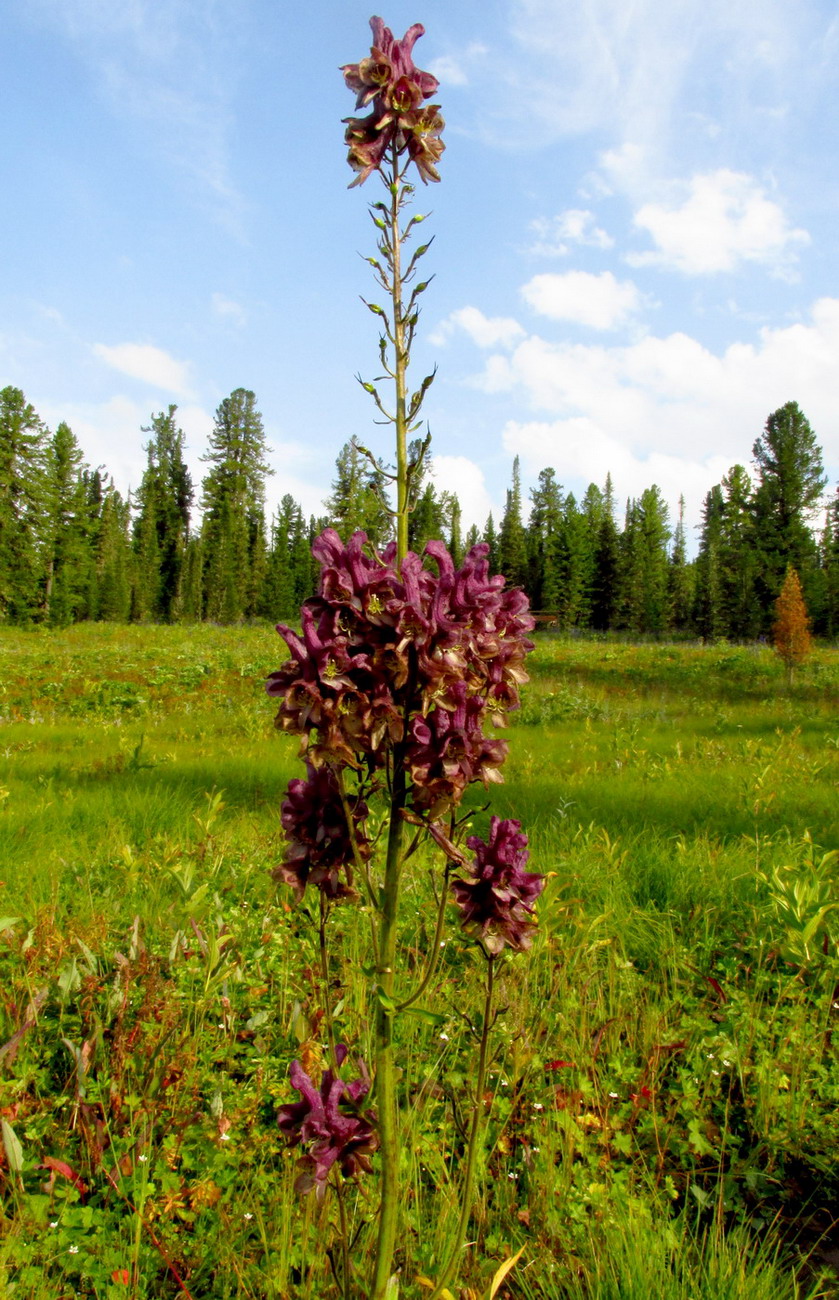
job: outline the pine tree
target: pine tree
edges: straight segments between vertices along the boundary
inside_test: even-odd
[[[491,511],[484,528],[481,540],[488,548],[488,560],[490,572],[494,574],[499,571],[499,550],[498,535]]]
[[[202,485],[202,507],[204,514],[202,528],[204,616],[211,621],[233,623],[256,614],[262,598],[261,587],[265,577],[266,550],[264,513],[265,479],[272,472],[266,461],[267,449],[261,414],[257,411],[255,393],[239,388],[219,405],[204,461],[211,466]]]
[[[700,634],[705,640],[715,640],[727,633],[721,593],[720,554],[720,543],[724,510],[724,501],[721,486],[715,485],[707,494],[703,504],[700,542],[696,565],[695,623]]]
[[[816,545],[809,524],[818,507],[826,481],[823,469],[822,453],[809,422],[795,402],[789,402],[768,417],[763,435],[754,443],[753,452],[758,478],[754,499],[755,532],[760,548],[759,594],[767,622],[771,617],[773,603],[779,593],[788,567],[795,568],[800,577],[806,597],[817,558]]]
[[[615,519],[614,499],[611,475],[607,474],[603,495],[603,509],[593,559],[591,624],[598,631],[608,631],[616,625],[619,599],[620,559],[620,537]]]
[[[519,459],[517,456],[513,464],[513,474],[512,485],[507,493],[505,510],[500,529],[498,543],[498,555],[500,568],[510,586],[525,586],[527,581],[527,553],[525,529],[522,520],[522,506]]]
[[[621,587],[622,588],[622,624],[632,631],[660,633],[668,627],[668,545],[670,538],[667,508],[656,485],[643,492],[641,498],[628,505],[626,525],[622,539]]]
[[[820,549],[820,567],[822,575],[822,610],[820,630],[826,635],[832,637],[839,635],[839,487],[828,506]]]
[[[47,510],[46,429],[20,389],[9,386],[0,391],[0,621],[25,622],[41,617],[46,577],[45,553],[48,548]]]
[[[556,599],[551,608],[556,610],[558,628],[565,630],[585,624],[588,618],[593,556],[590,548],[585,519],[578,507],[573,493],[569,493],[565,498],[555,546],[555,565]]]
[[[95,532],[95,584],[92,602],[93,612],[91,616],[100,621],[126,622],[130,615],[132,588],[132,552],[129,537],[130,507],[111,482],[106,479],[101,481],[101,506]]]
[[[558,551],[559,537],[562,526],[563,492],[552,467],[540,471],[537,487],[531,490],[531,511],[527,534],[528,574],[526,586],[533,608],[553,614],[558,610],[560,595],[560,578],[558,566]]]
[[[348,442],[342,448],[336,460],[336,476],[333,481],[331,494],[325,503],[330,526],[336,530],[345,543],[355,531],[364,530],[373,547],[380,547],[388,540],[392,530],[392,522],[388,508],[384,467],[378,463],[375,467],[354,442]]]
[[[693,572],[687,560],[687,553],[684,520],[685,501],[683,496],[679,497],[679,515],[673,538],[673,544],[669,561],[668,584],[669,621],[672,629],[683,632],[688,629],[691,623],[693,608]]]
[[[740,464],[734,466],[722,480],[723,503],[720,521],[718,552],[720,617],[726,637],[741,640],[751,640],[760,633],[761,615],[756,588],[756,582],[759,562],[750,477]]]
[[[44,593],[44,616],[54,626],[64,626],[84,616],[87,590],[93,558],[87,507],[87,482],[89,472],[83,462],[81,450],[72,431],[65,422],[60,422],[48,446],[46,460],[46,577]]]
[[[794,670],[809,657],[812,646],[809,621],[799,579],[795,569],[789,566],[782,589],[774,607],[775,617],[772,630],[774,649],[786,666],[788,683],[792,683]]]
[[[433,483],[426,483],[408,519],[408,548],[421,555],[427,541],[433,539],[441,539],[444,532],[443,509]]]
[[[182,581],[185,552],[189,537],[190,509],[193,498],[192,479],[184,458],[184,434],[177,426],[175,418],[177,407],[171,404],[167,411],[152,416],[151,426],[142,430],[153,435],[146,446],[147,467],[135,499],[134,543],[137,560],[137,585],[134,602],[138,619],[165,622],[175,621],[179,617],[182,603]]]

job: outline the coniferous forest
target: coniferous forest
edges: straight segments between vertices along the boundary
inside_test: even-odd
[[[124,498],[103,466],[92,468],[66,422],[50,432],[20,389],[9,386],[0,391],[0,623],[62,626],[79,621],[225,623],[292,617],[316,584],[310,542],[329,524],[344,538],[361,527],[376,546],[388,540],[391,531],[386,468],[350,441],[341,449],[323,516],[306,518],[292,495],[284,494],[272,518],[266,517],[266,480],[273,472],[255,394],[239,387],[220,403],[203,460],[207,470],[199,487],[187,467],[176,405],[151,416],[145,435],[146,466],[139,485]],[[557,629],[748,640],[768,635],[788,566],[796,569],[815,633],[832,638],[839,634],[839,488],[823,510],[827,481],[817,436],[795,401],[773,412],[751,447],[750,465],[736,463],[704,499],[697,554],[690,559],[682,499],[674,512],[654,483],[637,498],[621,501],[608,470],[577,499],[547,466],[525,502],[516,460],[502,518],[464,530],[457,495],[437,488],[429,473],[422,441],[414,443],[409,545],[419,552],[430,538],[443,538],[456,561],[478,540],[489,544],[492,568],[526,590],[534,610]]]

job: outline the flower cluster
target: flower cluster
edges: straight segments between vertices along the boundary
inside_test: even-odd
[[[351,802],[352,838],[343,801],[336,777],[329,767],[317,768],[308,763],[307,778],[291,780],[281,811],[281,819],[287,842],[284,860],[272,873],[274,878],[292,886],[298,898],[302,897],[308,883],[315,885],[331,900],[354,897],[352,863],[355,857],[365,860],[369,857],[370,845],[362,826],[368,813],[367,804],[359,797]]]
[[[468,880],[455,879],[451,886],[464,928],[481,939],[488,951],[496,955],[506,946],[518,951],[528,949],[532,940],[534,903],[544,887],[544,875],[524,870],[528,860],[527,839],[518,821],[492,816],[487,843],[475,835],[467,840],[467,845],[476,855]]]
[[[326,529],[315,542],[312,550],[322,569],[318,595],[306,601],[301,610],[302,635],[283,625],[278,626],[292,657],[267,680],[267,691],[280,698],[277,727],[301,735],[310,770],[309,783],[299,783],[284,807],[283,823],[288,835],[307,850],[294,852],[291,863],[310,862],[318,827],[308,819],[319,798],[327,808],[336,806],[326,778],[315,792],[313,772],[325,765],[354,769],[361,775],[385,766],[396,752],[409,777],[411,806],[434,820],[457,805],[469,783],[499,781],[506,743],[484,735],[484,721],[500,726],[519,701],[518,686],[528,679],[522,663],[532,644],[525,635],[534,626],[523,591],[505,590],[502,576],[489,576],[486,545],[474,546],[458,570],[441,542],[429,542],[424,552],[438,568],[436,574],[423,566],[422,558],[409,551],[397,572],[392,545],[379,557],[366,553],[367,535],[357,531],[345,547],[334,530]],[[327,843],[338,848],[337,809]],[[293,864],[294,880],[302,869]]]
[[[316,1190],[318,1199],[323,1199],[331,1170],[336,1164],[345,1178],[371,1171],[370,1155],[377,1149],[376,1115],[372,1109],[362,1110],[360,1104],[370,1091],[370,1079],[363,1061],[359,1060],[360,1077],[350,1082],[337,1078],[331,1069],[324,1071],[319,1090],[297,1060],[292,1063],[289,1075],[292,1085],[302,1096],[301,1102],[282,1105],[278,1111],[278,1125],[291,1147],[301,1144],[309,1149],[299,1162],[300,1171],[294,1188],[299,1194]],[[339,1069],[348,1055],[346,1046],[339,1043],[334,1054]]]
[[[406,153],[416,165],[423,181],[440,181],[436,166],[445,148],[440,137],[444,124],[438,105],[422,105],[436,92],[439,83],[434,76],[417,68],[412,59],[413,45],[425,31],[421,23],[412,25],[401,40],[397,40],[378,16],[370,19],[373,38],[370,56],[357,63],[341,67],[347,86],[357,94],[356,108],[372,106],[368,117],[347,119],[346,141],[349,147],[348,162],[358,174],[352,185],[362,184],[371,173],[381,167],[388,149],[394,143],[399,154]]]

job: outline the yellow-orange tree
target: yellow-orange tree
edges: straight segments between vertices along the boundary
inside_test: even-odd
[[[775,620],[773,626],[773,647],[786,665],[788,682],[792,682],[794,669],[806,660],[812,648],[812,640],[810,632],[810,623],[797,571],[789,565],[781,592],[775,603]]]

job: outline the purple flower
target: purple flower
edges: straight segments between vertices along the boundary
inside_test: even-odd
[[[272,873],[274,878],[292,886],[299,900],[309,883],[320,888],[328,899],[355,897],[352,882],[353,848],[344,808],[334,773],[327,767],[316,768],[307,763],[307,779],[291,780],[281,811],[281,821],[288,841],[283,861]],[[369,856],[370,846],[361,826],[368,812],[367,804],[357,797],[350,805],[356,846],[360,856],[365,859]]]
[[[303,1100],[283,1105],[278,1109],[278,1125],[291,1147],[302,1145],[308,1149],[299,1162],[300,1171],[294,1189],[302,1195],[316,1189],[318,1200],[324,1197],[330,1170],[337,1164],[344,1178],[371,1171],[370,1155],[377,1149],[376,1116],[372,1109],[362,1110],[360,1104],[370,1091],[370,1079],[363,1060],[359,1060],[359,1077],[349,1083],[337,1078],[331,1069],[324,1071],[319,1090],[297,1060],[290,1067],[290,1081]],[[346,1046],[341,1043],[335,1050],[339,1069],[348,1055]]]
[[[441,542],[429,542],[425,552],[436,573],[410,552],[397,570],[393,545],[378,555],[369,551],[366,534],[357,531],[344,546],[336,532],[327,528],[313,544],[313,553],[321,566],[319,593],[302,605],[300,634],[282,624],[277,628],[289,647],[290,659],[267,680],[268,693],[279,696],[278,727],[301,736],[303,750],[313,766],[341,764],[360,772],[384,768],[393,745],[402,744],[413,784],[412,805],[436,818],[458,803],[469,783],[499,781],[507,744],[485,735],[487,725],[503,726],[508,712],[518,706],[520,684],[528,679],[523,662],[533,643],[525,636],[534,626],[523,591],[505,589],[502,576],[489,576],[486,545],[473,547],[458,570]]]
[[[489,952],[497,955],[506,945],[517,951],[527,949],[532,941],[534,903],[544,887],[544,876],[524,870],[528,860],[527,839],[518,821],[492,816],[488,842],[475,836],[468,838],[467,845],[476,855],[468,880],[455,879],[451,885],[464,929],[482,940]]]
[[[444,123],[437,105],[421,106],[436,92],[439,83],[433,75],[416,67],[411,56],[415,42],[425,31],[421,24],[412,25],[401,40],[397,40],[378,16],[370,19],[373,38],[370,56],[356,64],[345,65],[342,69],[347,86],[356,93],[356,109],[370,106],[372,111],[364,118],[348,117],[345,138],[348,148],[348,162],[357,174],[352,186],[362,184],[372,172],[381,168],[388,150],[394,143],[399,154],[408,153],[409,159],[415,163],[424,182],[440,180],[436,167],[445,147],[440,137]]]

